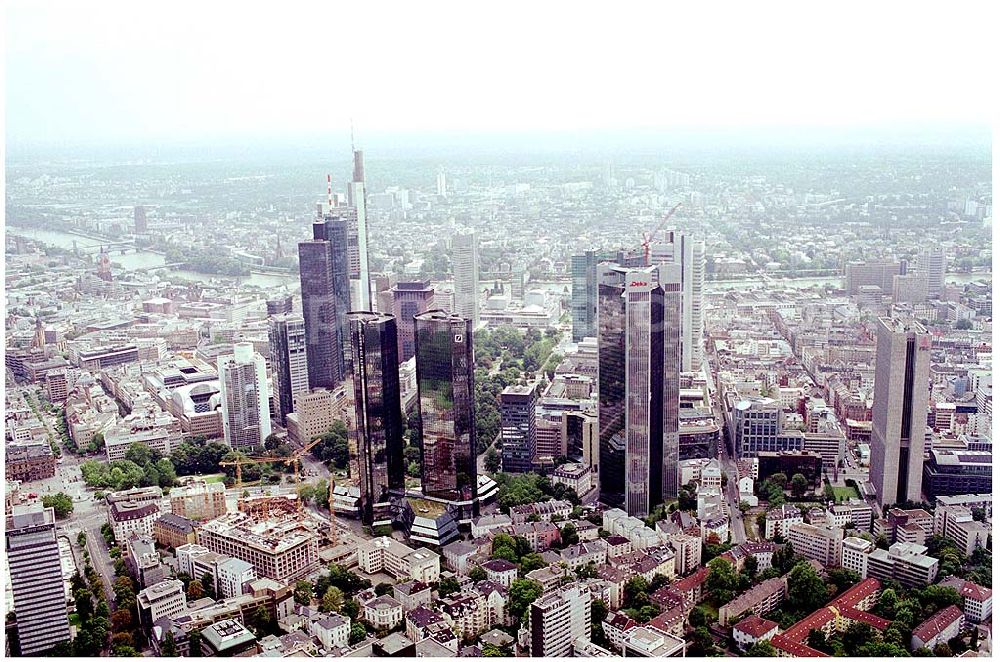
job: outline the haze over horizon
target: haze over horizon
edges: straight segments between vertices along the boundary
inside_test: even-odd
[[[85,6],[75,3],[14,1],[6,9],[6,139],[15,150],[40,145],[224,144],[252,140],[310,144],[316,136],[341,143],[352,118],[361,144],[425,143],[439,149],[497,135],[501,146],[512,137],[534,148],[539,135],[558,145],[585,137],[610,146],[630,144],[619,134],[632,133],[646,139],[673,133],[769,144],[776,137],[792,144],[815,135],[822,144],[850,135],[887,135],[888,141],[947,142],[955,136],[979,135],[993,118],[995,90],[981,82],[989,79],[988,21],[970,21],[965,14],[864,6],[864,21],[848,6],[833,15],[788,2],[764,16],[756,7],[732,6],[721,17],[704,9],[648,6],[604,15],[562,3],[492,14],[456,2],[437,6],[432,13],[414,6],[297,4],[280,10],[222,3],[163,14],[148,6],[111,2]]]

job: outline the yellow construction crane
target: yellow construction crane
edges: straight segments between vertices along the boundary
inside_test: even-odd
[[[278,462],[283,463],[292,467],[296,485],[298,487],[301,481],[300,472],[301,458],[310,450],[322,440],[322,438],[316,438],[308,444],[294,453],[286,457],[267,456],[247,457],[238,456],[233,460],[219,462],[220,466],[236,466],[236,481],[235,486],[238,488],[242,486],[242,466],[245,464],[258,464],[268,462]],[[301,500],[298,500],[298,509],[301,513]]]

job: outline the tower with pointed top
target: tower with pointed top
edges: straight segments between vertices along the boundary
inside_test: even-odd
[[[110,256],[102,245],[99,257],[97,274],[100,279],[107,282],[111,282],[113,279],[111,268]]]

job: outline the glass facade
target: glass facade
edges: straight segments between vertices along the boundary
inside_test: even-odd
[[[468,501],[476,498],[477,485],[473,377],[474,364],[471,320],[435,309],[416,316],[416,367],[418,387],[418,405],[422,460],[422,488],[425,495],[456,501]]]
[[[389,490],[400,493],[404,490],[403,433],[397,354],[397,337],[396,318],[386,314],[363,312],[351,312],[348,316],[352,357],[355,402],[358,463],[361,473],[359,481],[363,519],[368,523],[383,519],[389,507]]]
[[[609,264],[600,266],[600,278],[598,288],[598,422],[600,441],[600,452],[599,473],[601,501],[611,506],[622,506],[625,500],[625,308],[623,295],[625,278],[625,270]]]
[[[309,390],[308,375],[308,361],[306,345],[306,332],[303,318],[296,315],[277,315],[269,319],[269,344],[272,374],[276,396],[278,417],[282,425],[286,424],[287,414],[292,412],[294,397]]]
[[[299,243],[300,277],[306,337],[310,388],[331,388],[340,384],[347,375],[350,360],[346,355],[346,315],[350,306],[350,286],[348,274],[347,239],[347,222],[343,218],[329,215],[313,223],[313,240]]]

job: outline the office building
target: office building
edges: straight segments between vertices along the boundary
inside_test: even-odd
[[[678,266],[682,295],[679,297],[681,301],[681,370],[688,372],[700,370],[703,354],[703,299],[705,268],[705,247],[703,241],[694,239],[689,235],[674,231],[666,231],[666,242],[650,245],[650,259],[652,265],[671,264]]]
[[[265,304],[266,308],[266,312],[268,317],[279,315],[289,314],[293,312],[293,298],[290,294],[280,297],[266,300]]]
[[[148,228],[147,217],[145,207],[141,205],[134,206],[134,234],[138,235],[148,233]]]
[[[309,391],[309,381],[305,324],[302,316],[283,314],[272,316],[269,320],[269,345],[277,413],[282,426],[286,425],[286,416],[292,412],[295,396]]]
[[[290,440],[304,446],[317,437],[327,432],[337,420],[349,420],[354,413],[353,396],[353,384],[345,383],[335,389],[316,389],[309,392],[296,395],[293,401],[294,412],[287,416],[287,429]]]
[[[929,459],[923,465],[922,489],[929,500],[944,496],[973,494],[989,492],[992,488],[992,451],[955,450],[949,449],[932,449],[929,454]]]
[[[372,311],[371,298],[371,282],[368,251],[367,212],[367,203],[363,151],[353,150],[353,170],[352,179],[348,186],[348,203],[354,210],[349,239],[349,254],[350,278],[358,281],[358,291],[357,306],[351,307],[363,311]]]
[[[54,509],[35,506],[14,507],[14,513],[6,517],[5,550],[10,574],[9,578],[13,599],[13,610],[16,616],[20,653],[23,657],[37,655],[71,639],[59,547],[56,537]]]
[[[366,523],[391,521],[389,495],[390,490],[404,491],[403,428],[398,367],[396,318],[385,313],[353,312],[348,315],[352,356],[357,446],[362,513],[362,517]]]
[[[580,342],[586,337],[596,337],[598,287],[597,282],[597,265],[602,256],[595,251],[589,250],[580,255],[571,256],[572,293],[571,298],[572,342]]]
[[[422,451],[422,488],[425,495],[454,501],[473,502],[477,494],[476,443],[474,405],[473,323],[470,319],[434,310],[416,316],[416,362],[418,389],[418,422]],[[478,504],[474,504],[474,515],[478,515]]]
[[[872,577],[884,581],[894,580],[908,588],[919,588],[933,582],[937,574],[939,563],[938,559],[926,555],[927,547],[918,544],[898,542],[891,545],[889,550],[877,549],[871,550],[868,555],[865,577]]]
[[[38,442],[22,443],[11,443],[6,446],[5,463],[5,480],[26,482],[54,477],[56,470],[56,460],[48,443],[43,440]]]
[[[345,357],[346,315],[350,306],[350,290],[347,249],[347,221],[340,215],[328,213],[312,223],[313,239],[299,244],[300,277],[307,349],[309,388],[333,388],[342,382],[346,375]]]
[[[453,237],[452,254],[452,261],[455,291],[453,311],[455,315],[470,320],[472,330],[479,326],[479,259],[478,236],[475,230],[458,234]]]
[[[264,577],[287,583],[308,575],[319,567],[318,535],[302,522],[292,518],[255,519],[245,513],[230,513],[205,523],[197,529],[197,543],[216,553],[241,559],[253,565],[258,577]]]
[[[677,265],[641,268],[629,268],[603,263],[599,270],[598,319],[598,422],[600,434],[600,462],[599,471],[602,501],[610,505],[624,505],[629,515],[646,515],[661,502],[676,495],[679,434],[677,427],[678,398],[679,390],[677,313],[679,286]]]
[[[509,473],[527,473],[532,471],[536,450],[536,386],[533,384],[528,386],[510,385],[503,390],[500,398],[502,461],[502,471]]]
[[[151,586],[139,592],[136,597],[140,623],[146,627],[151,627],[158,620],[165,617],[171,617],[183,613],[187,610],[187,605],[183,582],[177,579],[166,579]]]
[[[591,596],[588,589],[579,585],[572,585],[566,588],[553,590],[536,599],[529,607],[529,624],[531,657],[566,657],[573,650],[573,643],[578,637],[589,636],[591,616]]]
[[[803,523],[795,523],[788,526],[788,539],[796,553],[801,555],[808,559],[814,560],[826,567],[832,567],[839,566],[841,562],[841,549],[844,531],[839,527],[819,526]]]
[[[429,280],[397,282],[391,290],[392,298],[392,312],[397,320],[398,352],[398,358],[401,363],[413,358],[415,345],[414,317],[433,308],[434,292]]]
[[[266,364],[264,358],[254,350],[253,342],[241,342],[234,345],[233,354],[220,356],[218,360],[218,367],[222,412],[223,431],[226,443],[234,449],[262,448],[264,440],[271,434],[271,427],[268,388],[266,374]]]
[[[867,562],[868,556],[875,548],[875,544],[868,540],[853,536],[849,536],[844,538],[841,544],[841,564],[844,569],[858,573],[859,577],[867,577]]]
[[[967,557],[971,556],[977,547],[986,548],[991,531],[989,527],[983,523],[975,520],[971,510],[967,507],[960,505],[947,506],[939,505],[934,511],[934,534],[941,535],[954,542],[963,555]]]
[[[870,260],[868,261],[853,261],[845,264],[844,286],[848,295],[857,295],[862,287],[870,286],[877,287],[882,291],[890,293],[893,289],[893,277],[906,274],[905,262],[897,260]]]
[[[882,317],[878,319],[874,396],[872,411],[872,431],[870,480],[874,488],[877,502],[883,507],[907,500],[918,502],[921,498],[921,481],[928,402],[931,337],[920,324]]]
[[[939,298],[945,281],[946,261],[944,249],[939,246],[926,248],[917,258],[917,270],[926,278],[927,284],[927,298]]]

